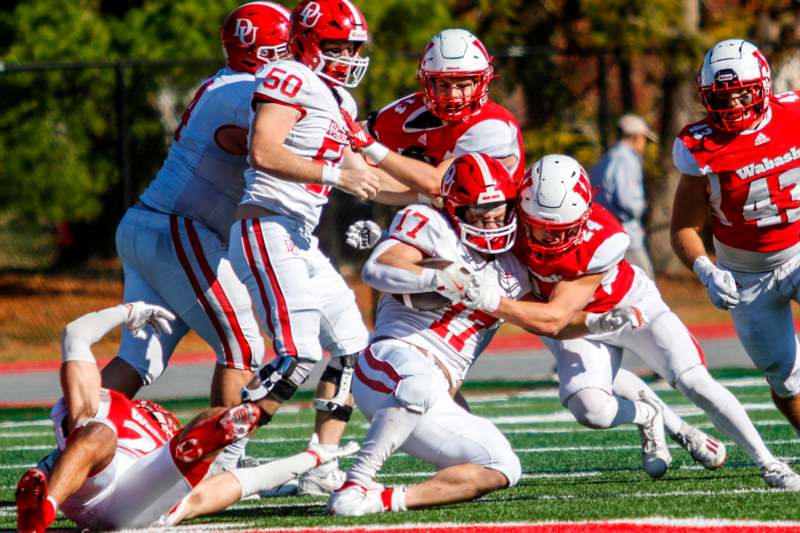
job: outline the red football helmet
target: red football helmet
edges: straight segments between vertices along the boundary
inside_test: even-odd
[[[417,73],[417,78],[423,89],[425,104],[431,112],[440,119],[451,122],[459,121],[475,113],[488,99],[488,84],[494,78],[492,60],[482,42],[468,31],[461,29],[446,29],[434,36],[428,44],[422,57]],[[436,90],[435,83],[438,78],[458,78],[475,80],[474,92],[466,98],[456,90],[441,94]]]
[[[768,110],[771,91],[771,77],[769,65],[760,50],[751,43],[740,39],[730,39],[718,43],[708,51],[698,75],[698,89],[701,100],[709,115],[718,127],[726,131],[741,131],[755,124]]]
[[[264,63],[289,57],[288,49],[290,12],[282,6],[272,2],[260,1],[243,4],[228,15],[221,29],[220,34],[227,65],[234,70],[255,73]]]
[[[292,53],[319,76],[329,83],[353,88],[358,85],[365,75],[370,59],[359,55],[359,50],[368,39],[367,25],[364,16],[350,0],[305,0],[296,6],[292,13],[289,45]],[[350,41],[354,46],[354,53],[351,57],[325,54],[321,49],[324,40]]]
[[[160,405],[154,402],[146,400],[133,400],[138,409],[148,415],[164,432],[169,438],[175,435],[181,430],[181,424],[175,415]]]
[[[525,228],[526,246],[532,251],[542,254],[559,254],[579,244],[583,229],[591,213],[591,187],[589,178],[585,170],[576,160],[568,156],[559,154],[550,154],[540,159],[527,171],[519,192],[518,210],[521,222]],[[533,235],[536,229],[546,231],[553,234],[551,239],[538,239]]]
[[[441,193],[444,203],[444,211],[464,244],[482,253],[498,254],[508,250],[513,246],[517,227],[514,203],[517,193],[516,184],[504,166],[497,160],[485,154],[479,153],[469,153],[456,158],[446,172],[442,180]],[[505,205],[505,214],[498,228],[483,228],[468,220],[471,216],[480,217],[497,209]]]

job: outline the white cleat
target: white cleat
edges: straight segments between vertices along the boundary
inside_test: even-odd
[[[689,425],[684,422],[681,426],[679,432],[669,436],[682,447],[688,451],[694,460],[705,468],[711,470],[722,468],[727,458],[726,448],[724,444],[707,434]]]
[[[761,476],[770,488],[782,489],[790,491],[800,491],[800,475],[793,471],[789,465],[781,461],[777,461],[761,468]]]
[[[300,477],[297,486],[297,495],[326,496],[330,495],[343,486],[346,478],[346,473],[337,467],[323,474],[318,473],[315,469],[310,470]]]
[[[360,516],[368,514],[380,513],[385,511],[381,496],[381,493],[384,487],[379,484],[373,484],[368,487],[352,482],[346,482],[340,489],[330,495],[327,506],[328,514],[343,516]]]
[[[657,401],[646,396],[644,391],[640,391],[640,401],[648,405],[654,409],[655,413],[649,420],[639,427],[642,444],[642,458],[643,468],[648,475],[653,478],[659,478],[665,474],[671,463],[672,457],[666,444],[662,408]]]

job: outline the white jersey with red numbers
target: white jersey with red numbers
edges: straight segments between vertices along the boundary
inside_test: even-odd
[[[447,368],[452,383],[463,380],[473,360],[478,356],[487,336],[491,335],[500,324],[499,320],[484,312],[466,309],[462,304],[452,304],[435,311],[421,311],[409,308],[392,296],[384,295],[379,304],[373,338],[388,337],[400,339],[431,353],[442,364]],[[389,237],[417,248],[427,257],[435,257],[464,263],[484,279],[488,286],[496,286],[502,296],[516,299],[531,291],[525,267],[509,252],[493,256],[493,260],[487,262],[479,254],[460,242],[450,223],[443,213],[427,206],[411,205],[396,214],[389,231]]]
[[[81,527],[104,530],[145,526],[154,524],[191,491],[192,486],[197,484],[207,472],[209,464],[188,464],[180,468],[173,459],[169,443],[177,429],[162,422],[151,412],[139,406],[117,391],[101,389],[99,409],[95,416],[81,424],[100,423],[113,430],[117,438],[117,449],[111,462],[100,471],[88,477],[82,486],[62,503],[61,510]],[[51,415],[59,449],[65,449],[64,423],[67,412],[63,398],[53,407]]]
[[[719,259],[727,266],[736,270],[748,272],[771,270],[795,256],[800,249],[800,132],[796,131],[800,118],[800,92],[790,92],[771,97],[769,109],[758,127],[738,133],[721,131],[715,128],[710,118],[686,126],[679,134],[673,149],[674,162],[683,174],[704,176],[709,180],[710,200],[713,216],[713,234]]]
[[[247,167],[246,153],[235,151],[234,147],[223,148],[220,144],[226,145],[220,138],[230,128],[247,129],[249,125],[250,104],[255,78],[253,74],[223,68],[212,77],[204,81],[184,113],[176,131],[167,157],[157,175],[141,196],[141,201],[149,207],[166,214],[174,214],[194,220],[214,230],[223,242],[227,242],[229,231],[244,188],[244,172]]]
[[[522,179],[525,166],[521,132],[517,121],[509,111],[489,100],[475,113],[459,122],[445,123],[430,112],[423,102],[423,94],[418,92],[391,103],[377,113],[371,115],[368,122],[368,128],[374,137],[391,149],[407,156],[425,160],[429,163],[437,165],[446,159],[469,153],[484,153],[498,159],[514,155],[518,158],[517,166],[510,172],[518,182]]]
[[[588,274],[606,273],[596,291],[591,302],[584,308],[585,311],[601,313],[612,309],[623,300],[631,289],[635,278],[635,272],[628,262],[623,259],[630,240],[618,220],[603,207],[594,205],[590,216],[576,245],[562,253],[555,255],[544,255],[536,253],[525,247],[525,239],[517,239],[514,253],[523,260],[529,271],[533,285],[533,291],[542,301],[548,301],[553,290],[557,283],[563,280],[569,281]]]
[[[253,106],[259,103],[276,103],[294,108],[301,112],[301,117],[289,132],[283,146],[289,151],[306,159],[333,166],[339,166],[345,146],[349,146],[346,123],[342,117],[343,110],[356,119],[357,109],[355,102],[348,92],[339,87],[331,87],[302,63],[290,60],[284,60],[267,64],[257,72]],[[311,229],[317,227],[323,206],[328,202],[330,187],[317,184],[306,184],[291,182],[250,167],[245,171],[246,187],[241,203],[259,206],[279,214],[286,215],[299,220]]]

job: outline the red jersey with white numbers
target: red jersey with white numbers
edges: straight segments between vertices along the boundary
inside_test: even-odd
[[[576,245],[562,253],[553,255],[536,253],[526,246],[526,239],[518,238],[514,252],[526,265],[531,276],[534,293],[544,301],[549,301],[552,291],[560,281],[570,281],[585,275],[606,272],[591,301],[583,309],[588,312],[604,312],[612,309],[621,302],[631,289],[635,275],[634,270],[623,257],[630,241],[618,220],[602,206],[594,205],[590,216]]]
[[[710,183],[710,199],[713,215],[713,235],[719,242],[732,247],[755,252],[772,252],[788,248],[800,242],[800,132],[797,128],[800,121],[800,92],[790,92],[772,96],[767,114],[756,130],[737,133],[721,131],[713,127],[710,118],[688,125],[680,132],[678,139],[696,161],[700,175],[706,175]]]
[[[422,93],[418,92],[391,103],[378,112],[370,115],[368,122],[368,129],[374,137],[389,148],[406,156],[421,159],[436,166],[444,160],[472,152],[481,152],[498,159],[514,155],[518,158],[517,164],[510,172],[518,182],[523,178],[525,165],[521,132],[516,120],[509,111],[489,100],[475,113],[461,121],[446,124],[430,112],[424,103]]]

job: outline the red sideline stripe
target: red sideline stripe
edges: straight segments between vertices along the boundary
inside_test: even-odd
[[[615,533],[722,533],[761,533],[773,531],[800,533],[800,527],[780,525],[771,526],[766,523],[754,525],[687,526],[683,525],[665,525],[649,523],[603,522],[553,522],[555,523],[532,524],[463,525],[443,525],[429,524],[417,526],[376,527],[320,528],[271,529],[249,530],[243,533],[267,532],[272,533],[329,533],[335,531],[353,533],[415,533],[438,532],[478,533],[563,533],[586,532]]]
[[[252,355],[249,344],[244,335],[235,312],[216,275],[207,260],[197,232],[191,220],[185,218],[185,225],[189,239],[197,261],[208,284],[227,320],[238,344],[244,368],[250,368]],[[225,357],[228,368],[235,368],[235,363],[232,352],[226,350]]]
[[[543,344],[536,335],[522,333],[499,334],[492,341],[483,357],[495,354],[532,349],[545,349]],[[0,362],[0,373],[23,373],[53,371],[59,369],[60,361],[28,361]],[[717,325],[708,325],[688,326],[689,330],[698,341],[711,340],[723,338],[735,338],[735,332],[732,324],[721,324]],[[192,351],[175,353],[170,360],[171,365],[207,363],[214,360],[215,356],[212,351]],[[102,368],[110,359],[98,359],[98,363]],[[265,361],[269,361],[273,356],[269,349],[265,355]],[[795,329],[800,329],[800,322],[795,322]]]

